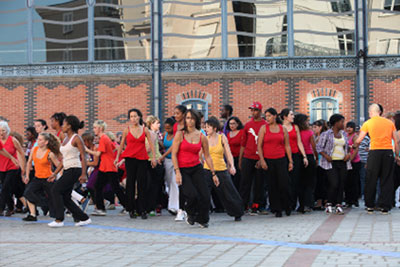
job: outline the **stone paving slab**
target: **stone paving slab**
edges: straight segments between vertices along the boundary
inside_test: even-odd
[[[197,226],[190,226],[183,222],[175,222],[173,217],[165,213],[158,217],[151,217],[147,220],[133,219],[118,215],[119,209],[110,212],[104,217],[92,217],[93,225],[86,227],[74,227],[71,218],[66,217],[66,226],[59,229],[50,229],[43,221],[50,221],[49,217],[40,217],[41,223],[28,223],[21,221],[22,215],[16,215],[10,218],[0,217],[0,266],[157,266],[308,266],[400,266],[400,209],[395,209],[388,215],[375,214],[371,215],[366,214],[363,208],[349,210],[339,221],[337,225],[329,224],[336,217],[330,217],[322,212],[315,212],[308,214],[294,214],[290,217],[276,218],[271,215],[244,216],[242,222],[235,222],[229,216],[222,214],[212,214],[209,229],[202,229]],[[327,240],[325,235],[319,233],[328,226],[335,227]]]

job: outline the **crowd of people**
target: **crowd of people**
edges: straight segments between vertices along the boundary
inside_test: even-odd
[[[92,126],[93,132],[79,133],[85,124],[75,116],[56,112],[50,119],[51,133],[45,120],[37,119],[31,127],[26,128],[25,141],[21,135],[11,131],[6,121],[0,121],[0,216],[11,216],[15,213],[26,213],[25,221],[38,221],[39,211],[55,219],[47,225],[53,227],[63,227],[65,215],[72,216],[77,226],[89,225],[91,221],[86,211],[91,202],[94,206],[92,216],[106,216],[108,210],[121,206],[119,214],[135,218],[161,215],[162,210],[167,210],[177,220],[207,228],[211,212],[225,212],[236,221],[241,221],[244,214],[257,215],[272,214],[276,217],[289,216],[294,212],[303,213],[321,210],[329,214],[344,214],[345,208],[359,207],[359,201],[364,198],[366,211],[370,214],[379,211],[386,215],[396,204],[396,191],[400,184],[400,112],[390,113],[384,118],[382,105],[372,104],[369,108],[369,119],[359,129],[353,121],[346,122],[342,114],[333,114],[328,121],[318,120],[311,124],[308,115],[297,114],[286,108],[279,113],[273,107],[263,111],[262,103],[254,102],[249,107],[251,119],[243,125],[240,119],[233,115],[233,109],[229,104],[222,107],[221,118],[211,117],[206,120],[200,112],[181,105],[175,107],[173,116],[166,119],[163,123],[155,116],[148,116],[145,122],[141,110],[132,109],[127,112],[128,126],[115,134],[107,130],[107,123],[102,120],[96,120]]]

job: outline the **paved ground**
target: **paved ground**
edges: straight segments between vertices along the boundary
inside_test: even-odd
[[[73,227],[72,218],[67,218],[65,228],[51,229],[46,224],[51,218],[41,216],[39,223],[26,223],[21,220],[22,216],[16,215],[10,218],[0,217],[0,266],[133,266],[173,266],[177,265],[190,266],[323,266],[400,266],[400,209],[396,208],[388,215],[375,214],[367,215],[362,207],[346,211],[345,215],[327,215],[322,212],[314,212],[310,214],[294,214],[290,217],[276,218],[271,215],[244,216],[242,222],[235,222],[225,214],[212,214],[209,229],[201,229],[197,226],[190,226],[182,222],[176,222],[165,211],[161,217],[151,217],[147,220],[133,219],[118,215],[119,210],[110,211],[106,217],[91,217],[94,224],[84,227]]]

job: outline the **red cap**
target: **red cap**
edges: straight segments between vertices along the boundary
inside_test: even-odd
[[[259,102],[253,102],[253,104],[248,108],[251,109],[258,109],[262,111],[262,104]]]

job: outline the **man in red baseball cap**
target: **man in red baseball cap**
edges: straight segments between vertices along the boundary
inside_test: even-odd
[[[252,118],[250,121],[245,124],[243,131],[243,135],[239,159],[239,165],[241,168],[241,178],[239,191],[244,203],[246,210],[249,206],[250,202],[250,193],[254,179],[254,185],[252,213],[258,213],[259,209],[264,209],[266,204],[264,188],[264,180],[261,169],[257,169],[256,165],[259,160],[259,157],[257,151],[257,145],[258,133],[261,126],[266,124],[265,120],[261,117],[262,111],[262,104],[259,102],[255,102],[248,108],[251,110]]]

